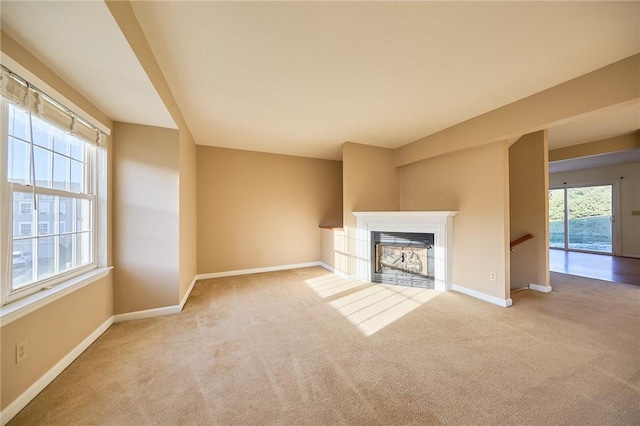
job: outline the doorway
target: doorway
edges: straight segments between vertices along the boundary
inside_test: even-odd
[[[600,184],[596,185],[584,185],[549,189],[549,238],[550,248],[608,254],[615,254],[615,244],[616,234],[614,225],[616,214],[615,192],[616,188],[614,184]]]

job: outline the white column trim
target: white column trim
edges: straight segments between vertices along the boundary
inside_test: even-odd
[[[529,283],[529,289],[536,291],[538,291],[544,293],[549,293],[553,290],[552,289],[551,285],[547,286],[544,286],[531,283],[530,285]]]

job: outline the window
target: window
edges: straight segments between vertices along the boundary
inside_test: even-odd
[[[39,222],[38,227],[38,235],[42,235],[50,233],[49,232],[49,223],[45,222]]]
[[[32,224],[30,223],[24,223],[24,222],[19,224],[19,235],[24,236],[32,235],[31,234],[31,229]]]
[[[104,161],[104,150],[99,147],[104,135],[100,131],[77,117],[3,67],[2,78],[2,99],[0,109],[1,125],[0,166],[1,187],[0,198],[8,201],[1,204],[2,226],[13,230],[0,242],[3,304],[36,292],[44,287],[54,285],[98,266],[97,254],[98,191],[105,186],[98,178],[98,163]]]

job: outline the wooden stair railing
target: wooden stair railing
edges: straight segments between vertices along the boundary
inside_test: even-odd
[[[513,250],[513,248],[518,245],[530,239],[534,238],[534,235],[530,233],[526,235],[515,240],[510,243],[510,248],[512,252]]]

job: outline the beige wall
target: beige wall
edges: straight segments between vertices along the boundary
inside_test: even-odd
[[[550,174],[549,183],[551,188],[562,188],[564,184],[571,185],[609,183],[618,182],[620,189],[620,255],[630,257],[640,257],[640,216],[633,216],[631,211],[640,211],[640,162],[596,168]]]
[[[197,264],[199,274],[259,268],[320,261],[321,232],[319,224],[339,223],[341,211],[341,197],[342,167],[341,162],[211,147],[197,146],[197,227],[198,231]]]
[[[0,370],[0,406],[3,410],[14,400],[113,315],[113,297],[112,274],[109,275],[83,288],[2,327],[0,334],[1,353]],[[99,109],[32,55],[2,32],[0,44],[3,54],[7,55],[63,96],[109,128],[112,128],[112,121]],[[15,364],[15,344],[27,339],[28,355],[20,364]],[[107,260],[111,265],[111,204],[107,204]],[[111,151],[106,154],[108,158],[107,179],[107,192],[111,195]],[[108,139],[108,150],[111,146],[112,138]]]
[[[556,161],[603,154],[628,150],[638,148],[640,148],[640,130],[633,133],[605,139],[556,149],[549,151],[549,161]]]
[[[114,190],[113,194],[114,222],[113,236],[114,242],[114,313],[119,314],[175,305],[179,303],[179,144],[178,130],[115,122],[114,127]]]
[[[336,228],[332,229],[321,229],[320,250],[320,261],[326,265],[332,268],[339,273],[345,274],[348,269],[347,263],[349,258],[346,245],[346,234],[343,228]]]
[[[512,289],[527,287],[531,284],[549,286],[548,220],[548,149],[547,130],[525,135],[509,148],[510,237],[512,241],[531,233],[535,237],[515,247],[510,257],[510,284]]]
[[[452,283],[501,299],[509,299],[509,226],[508,197],[509,187],[507,142],[497,142],[479,147],[439,156],[399,168],[400,210],[455,210],[460,211],[454,218],[453,257]],[[497,281],[491,281],[488,277],[491,272],[497,273]]]
[[[197,213],[196,208],[196,146],[190,134],[186,132],[180,131],[179,142],[179,198],[180,202],[179,237],[180,244],[179,255],[179,298],[181,302],[184,298],[196,273],[197,222],[196,217]]]
[[[340,241],[339,246],[345,246],[347,250],[347,270],[341,270],[344,274],[351,275],[356,273],[356,218],[352,213],[359,211],[395,211],[399,209],[398,186],[398,174],[394,164],[394,150],[348,142],[343,145],[343,224],[345,231],[342,237],[347,238],[346,244]]]
[[[111,277],[101,279],[2,327],[1,338],[1,405],[3,409],[25,391],[101,325],[111,317],[113,306]],[[25,340],[27,341],[28,356],[19,364],[15,364],[15,345]]]

